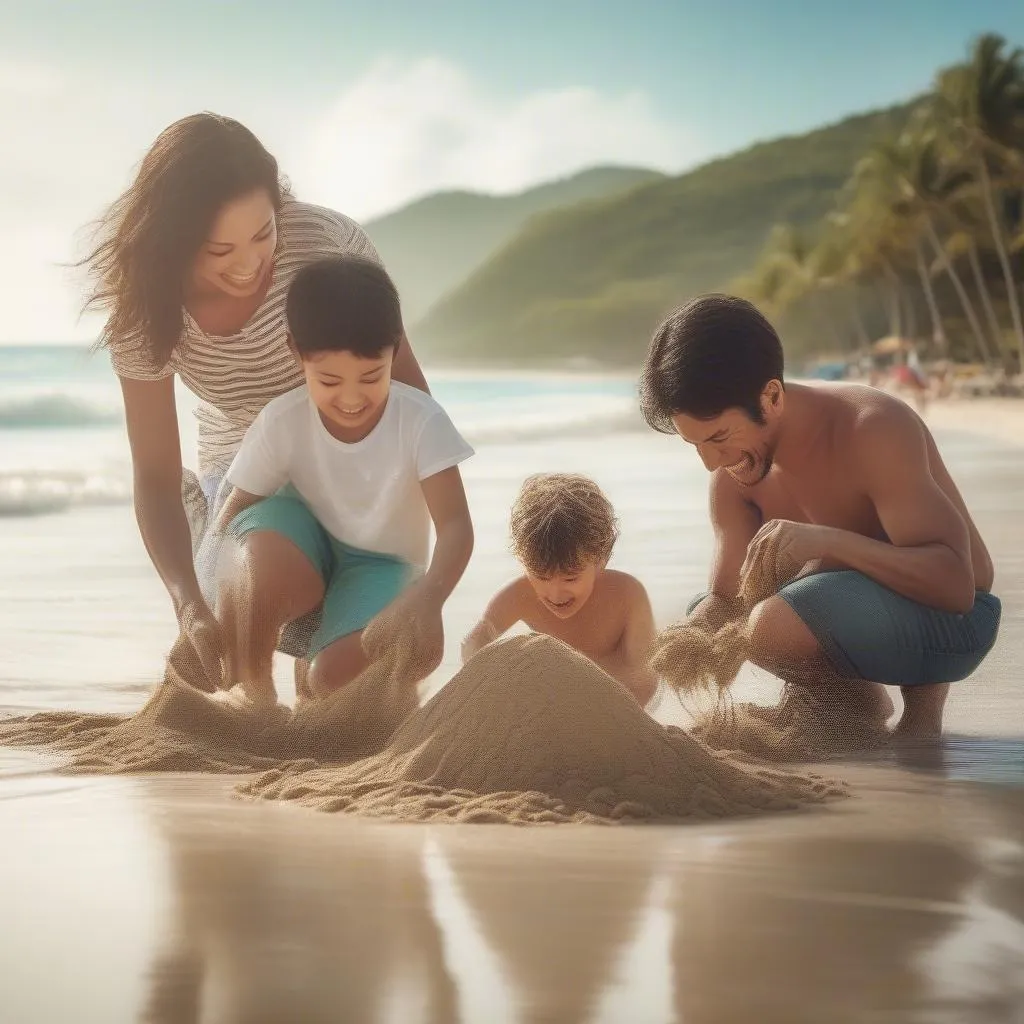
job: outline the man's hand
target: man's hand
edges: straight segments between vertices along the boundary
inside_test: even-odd
[[[761,527],[748,546],[746,556],[740,570],[740,593],[748,604],[764,600],[803,569],[807,563],[827,560],[830,556],[837,531],[832,527],[781,520],[770,520]]]
[[[177,674],[186,682],[206,692],[214,692],[223,686],[223,640],[220,625],[206,603],[198,599],[182,605],[178,613],[179,635],[171,651],[168,659]]]

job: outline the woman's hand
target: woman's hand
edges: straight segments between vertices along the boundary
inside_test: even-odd
[[[196,599],[181,606],[178,612],[179,635],[169,655],[169,663],[183,681],[207,692],[214,692],[222,688],[224,680],[223,663],[224,647],[221,626],[205,602]]]

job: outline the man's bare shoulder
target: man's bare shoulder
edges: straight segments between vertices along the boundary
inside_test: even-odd
[[[883,453],[889,444],[903,438],[929,438],[930,434],[917,412],[901,399],[884,391],[861,384],[844,383],[831,385],[825,393],[836,406],[835,437],[839,443],[857,453],[871,457]]]
[[[810,386],[816,397],[825,407],[838,424],[846,426],[853,430],[865,425],[870,428],[880,422],[900,422],[907,423],[920,422],[916,412],[900,398],[877,388],[853,382],[837,382]]]

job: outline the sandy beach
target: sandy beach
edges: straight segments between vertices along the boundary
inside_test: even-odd
[[[1018,537],[1024,473],[1012,433],[1024,409],[974,401],[931,405],[925,414],[995,556],[1004,623],[996,649],[972,680],[956,686],[948,706],[946,743],[926,764],[882,753],[866,761],[810,766],[848,783],[849,798],[797,810],[673,826],[511,828],[503,825],[391,824],[321,813],[294,802],[242,802],[231,793],[240,776],[167,773],[111,777],[55,775],[52,755],[0,750],[0,817],[7,870],[0,885],[7,937],[0,945],[5,1018],[22,1024],[67,1019],[85,1022],[460,1021],[700,1022],[860,1020],[1005,1021],[1017,1019],[1024,1004],[1024,706],[1016,665],[1024,638],[1024,559]],[[130,714],[151,694],[173,626],[124,504],[3,523],[6,564],[0,704],[6,712],[67,708]],[[659,625],[674,621],[704,579],[709,548],[703,471],[677,441],[629,428],[603,432],[591,422],[590,434],[483,442],[465,474],[480,538],[473,566],[446,609],[447,659],[419,696],[422,703],[455,673],[457,642],[486,597],[513,570],[505,535],[507,508],[522,476],[537,466],[590,473],[605,487],[623,521],[615,563],[636,572],[648,586]],[[778,683],[761,672],[743,671],[736,698],[773,699]],[[667,695],[654,714],[663,724],[687,721],[679,702]],[[283,658],[276,674],[288,699],[290,664]]]

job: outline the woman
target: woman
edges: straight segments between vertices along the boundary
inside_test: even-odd
[[[204,112],[181,119],[163,131],[144,158],[134,182],[102,218],[97,248],[84,260],[96,282],[88,304],[110,312],[99,343],[108,349],[121,385],[133,466],[135,512],[145,546],[172,599],[180,630],[172,659],[183,659],[190,678],[212,690],[221,683],[221,636],[210,602],[213,588],[193,561],[206,525],[214,522],[222,480],[248,426],[267,402],[302,383],[302,373],[288,346],[284,310],[287,288],[296,271],[311,261],[348,251],[379,258],[363,230],[344,215],[296,201],[279,177],[277,162],[247,128],[228,118]],[[183,471],[174,390],[176,374],[199,399],[199,480]],[[408,343],[402,343],[394,360],[394,378],[427,392],[425,379]]]

